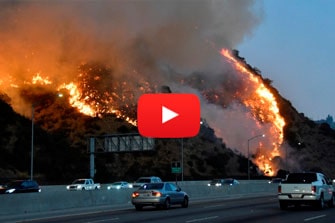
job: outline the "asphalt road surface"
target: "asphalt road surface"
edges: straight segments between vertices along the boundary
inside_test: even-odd
[[[150,222],[161,223],[222,223],[226,222],[271,223],[297,223],[301,222],[320,223],[324,223],[335,222],[335,208],[329,208],[327,207],[323,210],[316,210],[314,207],[304,206],[298,208],[292,207],[284,211],[279,209],[278,201],[276,196],[263,196],[259,197],[232,199],[220,199],[209,201],[202,201],[192,202],[191,200],[188,208],[183,208],[179,206],[173,206],[168,210],[158,209],[151,207],[146,207],[141,211],[136,211],[134,207],[130,206],[123,209],[114,210],[103,208],[101,210],[91,211],[84,210],[73,213],[65,212],[56,214],[54,213],[31,217],[25,216],[18,217],[5,222],[45,222],[60,222],[64,223],[68,222],[75,223],[103,223],[107,222],[112,223],[146,223]]]

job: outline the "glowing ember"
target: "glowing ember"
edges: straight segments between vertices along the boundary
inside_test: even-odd
[[[277,167],[273,166],[273,158],[280,156],[280,152],[279,147],[283,141],[283,127],[285,126],[285,122],[283,118],[279,113],[279,109],[275,98],[273,94],[267,89],[259,75],[252,72],[246,68],[246,64],[242,61],[240,61],[233,56],[228,50],[222,48],[221,54],[226,57],[243,76],[242,78],[247,78],[249,84],[244,90],[249,93],[247,98],[241,97],[241,99],[245,106],[249,108],[256,119],[261,121],[264,123],[270,123],[271,125],[269,130],[271,139],[273,142],[271,148],[264,148],[263,149],[264,145],[260,143],[258,148],[259,148],[254,161],[258,166],[264,173],[266,175],[273,176]]]

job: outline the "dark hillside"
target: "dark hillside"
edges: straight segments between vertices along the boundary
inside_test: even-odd
[[[107,115],[97,118],[86,117],[62,101],[50,101],[47,107],[35,106],[34,163],[34,177],[47,184],[67,183],[78,177],[89,177],[89,157],[87,151],[87,144],[88,136],[99,136],[110,134],[136,132],[138,129],[113,115]],[[171,173],[171,162],[181,160],[181,139],[158,139],[156,143],[155,150],[148,152],[124,153],[96,153],[96,180],[103,182],[108,182],[122,179],[132,181],[143,175],[157,175],[167,180],[175,180],[176,176]],[[234,153],[215,137],[214,132],[209,126],[202,125],[201,132],[197,137],[183,140],[184,160],[184,179],[208,179],[213,177],[238,176],[244,176],[246,172],[246,158]],[[15,178],[30,178],[31,124],[31,120],[15,113],[9,104],[3,100],[0,100],[1,104],[0,114],[1,120],[1,138],[2,142],[0,146],[1,156],[0,174],[2,179]]]

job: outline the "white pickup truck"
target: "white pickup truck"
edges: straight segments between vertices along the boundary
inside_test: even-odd
[[[285,180],[281,182],[278,186],[278,197],[281,210],[287,209],[288,206],[293,205],[298,206],[302,204],[306,205],[310,205],[314,206],[319,209],[323,209],[326,203],[329,207],[333,207],[335,202],[334,189],[331,180],[321,173],[311,172],[303,172],[299,173],[292,173],[288,174]]]
[[[94,183],[93,179],[77,179],[73,181],[72,184],[66,186],[67,190],[96,190],[101,189],[101,187],[100,183]]]

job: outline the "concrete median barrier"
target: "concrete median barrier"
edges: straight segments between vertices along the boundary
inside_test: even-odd
[[[102,185],[102,190],[84,191],[67,191],[63,185],[61,186],[42,186],[42,192],[38,193],[14,194],[4,194],[0,195],[0,215],[20,214],[42,212],[67,209],[99,206],[106,205],[116,206],[120,205],[130,204],[131,193],[135,190],[133,189],[109,190],[106,189],[106,185]],[[277,194],[277,185],[273,184],[268,184],[267,181],[241,181],[239,185],[216,187],[211,187],[207,186],[208,181],[185,181],[176,183],[190,195],[190,202],[193,200],[213,198],[219,198],[235,196],[242,196],[248,194],[258,194],[260,193]]]
[[[207,186],[208,181],[202,181],[200,182],[178,182],[178,185],[185,191],[189,194],[191,199],[215,198],[219,198],[240,195],[255,194],[262,193],[277,194],[277,185],[273,184],[270,184],[266,181],[242,181],[237,185],[224,185],[219,187],[213,186]]]

